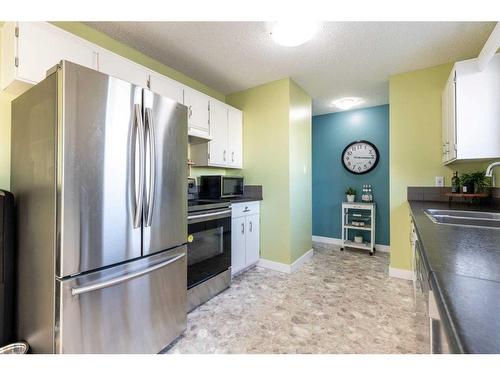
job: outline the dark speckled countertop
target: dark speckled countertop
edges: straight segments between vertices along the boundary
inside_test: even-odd
[[[430,277],[437,300],[438,306],[454,345],[459,352],[472,353],[500,353],[500,229],[493,229],[435,224],[423,211],[428,208],[491,211],[499,212],[499,210],[487,207],[469,207],[461,205],[460,207],[450,207],[448,203],[438,202],[409,201],[410,208],[426,260],[431,271]]]

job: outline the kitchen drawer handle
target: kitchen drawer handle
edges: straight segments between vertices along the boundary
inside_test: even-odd
[[[241,233],[244,234],[244,223],[242,223],[241,226]]]
[[[224,150],[223,155],[223,160],[226,161],[226,150]]]
[[[250,228],[249,229],[251,233],[252,231],[252,221],[250,221]]]
[[[105,281],[76,288],[72,288],[71,293],[74,296],[109,287],[144,275],[173,263],[185,256],[185,252],[169,259],[165,261],[142,270],[117,277],[110,280]]]

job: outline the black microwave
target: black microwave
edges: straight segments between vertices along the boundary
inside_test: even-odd
[[[203,199],[216,199],[238,197],[244,196],[244,181],[243,177],[226,176],[218,175],[211,176],[200,176],[200,184],[199,197]]]

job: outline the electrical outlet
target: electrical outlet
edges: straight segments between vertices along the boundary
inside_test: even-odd
[[[444,187],[444,176],[436,176],[435,179],[435,186],[438,187]]]

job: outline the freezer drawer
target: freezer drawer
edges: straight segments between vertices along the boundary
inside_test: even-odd
[[[90,274],[62,281],[56,280],[56,290],[60,306],[56,310],[56,353],[156,353],[165,347],[186,329],[187,296],[186,275],[186,245],[175,249],[133,262]]]

